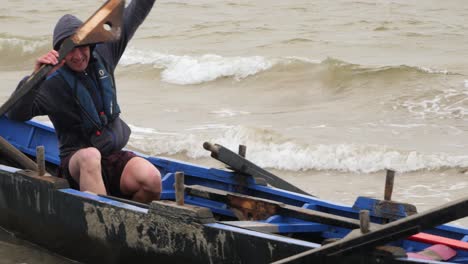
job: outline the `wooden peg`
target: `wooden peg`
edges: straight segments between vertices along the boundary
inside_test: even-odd
[[[45,153],[44,146],[37,146],[36,149],[36,155],[37,171],[39,176],[44,176],[45,174]]]
[[[245,158],[246,156],[246,146],[244,145],[239,145],[238,153],[241,157]]]
[[[384,196],[384,200],[389,201],[391,200],[394,184],[394,181],[395,171],[391,170],[387,170],[386,177],[385,187]]]
[[[176,197],[175,196],[177,205],[183,206],[184,204],[184,196],[185,192],[184,187],[184,173],[182,172],[176,172],[175,175],[175,183],[174,185]]]
[[[369,210],[361,210],[359,213],[360,226],[360,230],[362,234],[368,233],[370,231],[369,227],[370,225],[370,221]]]

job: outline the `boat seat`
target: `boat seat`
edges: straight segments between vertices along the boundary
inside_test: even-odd
[[[260,221],[265,220],[276,215],[280,215],[286,217],[296,218],[302,220],[326,225],[330,225],[345,228],[354,229],[359,228],[359,220],[349,218],[324,212],[309,209],[285,204],[277,201],[261,198],[225,191],[204,186],[194,185],[185,186],[185,191],[188,195],[202,198],[226,204],[239,220],[244,221],[249,220]],[[372,223],[370,227],[374,227]]]
[[[281,234],[282,233],[287,233],[322,232],[326,231],[328,227],[325,225],[317,223],[313,223],[299,220],[294,222],[268,222],[268,219],[267,222],[259,221],[222,221],[223,224],[239,227],[260,232],[273,233]]]
[[[267,223],[255,221],[224,221],[220,223],[222,223],[228,225],[236,226],[237,227],[244,228],[260,232],[273,233],[279,233],[278,226],[279,225]]]

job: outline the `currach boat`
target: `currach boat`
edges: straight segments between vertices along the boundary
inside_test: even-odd
[[[170,159],[140,155],[159,168],[163,177],[163,192],[160,201],[142,204],[116,197],[97,195],[72,189],[65,180],[53,176],[59,162],[57,142],[53,128],[38,122],[17,122],[0,116],[0,225],[25,239],[68,258],[86,263],[339,263],[468,263],[468,229],[445,224],[468,214],[468,199],[462,199],[419,214],[413,205],[391,201],[391,195],[382,200],[368,197],[358,197],[352,206],[344,206],[319,199],[286,182],[244,158],[242,151],[235,153],[219,145],[208,143],[203,144],[213,157],[227,164],[227,169],[209,168]]]

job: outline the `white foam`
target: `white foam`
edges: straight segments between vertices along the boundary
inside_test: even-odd
[[[445,74],[445,75],[449,74],[449,71],[445,69],[443,70],[437,69],[426,67],[416,67],[418,68],[424,72],[432,74]]]
[[[198,56],[190,56],[186,55],[182,56],[173,55],[154,52],[145,52],[133,49],[129,49],[122,58],[121,65],[146,64],[150,64],[159,69],[163,69],[161,76],[162,80],[169,83],[184,85],[195,84],[212,81],[224,77],[233,77],[238,80],[243,79],[247,77],[269,69],[275,64],[274,60],[270,60],[264,57],[259,56],[241,57],[225,57],[213,54],[209,54]]]
[[[124,54],[119,64],[126,66],[141,64],[146,65],[150,65],[155,68],[162,69],[161,78],[165,82],[182,85],[198,84],[211,81],[225,77],[232,77],[237,80],[241,80],[269,69],[278,64],[287,64],[295,62],[310,63],[318,64],[321,61],[298,57],[270,58],[261,56],[235,57],[226,57],[214,54],[207,54],[196,56],[167,54],[151,51],[145,51],[129,48]]]
[[[204,55],[197,58],[186,56],[181,57],[174,61],[162,74],[162,79],[170,83],[183,84],[196,84],[215,80],[221,77],[234,77],[239,80],[255,74],[259,72],[264,71],[272,67],[273,63],[264,58],[259,56],[249,57],[237,57],[227,58],[216,55]]]
[[[464,80],[464,87],[467,88],[468,88],[468,80]]]
[[[323,62],[322,60],[313,59],[301,57],[295,56],[286,56],[285,59],[288,60],[290,61],[288,62],[299,61],[312,64],[319,64]]]
[[[213,114],[219,117],[231,117],[241,115],[247,115],[251,113],[244,111],[233,110],[229,109],[219,109],[221,110],[216,110],[209,113],[212,114]]]
[[[423,118],[431,117],[435,117],[443,119],[465,118],[468,114],[468,91],[461,89],[446,89],[441,91],[435,91],[431,93],[431,97],[426,97],[419,100],[407,100],[400,104],[399,105],[405,108],[410,112],[414,114],[419,115]]]
[[[402,151],[378,145],[337,144],[323,145],[306,145],[284,138],[280,135],[270,130],[238,126],[232,127],[219,125],[213,126],[208,125],[191,130],[186,133],[164,133],[147,131],[141,136],[142,130],[134,131],[129,145],[152,155],[167,155],[184,154],[193,159],[209,157],[209,152],[203,149],[202,145],[204,141],[221,144],[232,150],[237,150],[239,144],[247,145],[248,149],[247,158],[262,167],[293,171],[313,170],[333,170],[370,173],[387,169],[393,169],[399,172],[407,172],[421,170],[432,170],[441,168],[460,167],[468,167],[468,156],[453,156],[442,153],[422,153],[414,151]]]
[[[229,129],[233,127],[231,125],[219,124],[205,124],[203,125],[202,125],[186,129],[187,131],[202,130],[222,129]]]
[[[0,51],[8,51],[20,49],[21,54],[18,55],[25,55],[32,54],[42,47],[48,43],[44,40],[41,40],[37,41],[29,40],[14,38],[0,38]]]
[[[424,127],[428,125],[426,124],[389,124],[386,126],[390,127],[403,128],[411,128]]]

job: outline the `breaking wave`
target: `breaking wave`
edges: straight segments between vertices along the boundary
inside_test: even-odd
[[[292,171],[321,170],[333,170],[349,172],[370,173],[388,169],[392,169],[398,172],[408,172],[422,170],[435,170],[445,168],[463,168],[468,167],[468,156],[453,156],[443,153],[434,153],[428,154],[415,151],[404,151],[378,145],[361,145],[355,144],[305,145],[285,138],[270,130],[238,126],[212,125],[204,127],[215,132],[210,135],[190,133],[186,134],[178,133],[165,133],[154,130],[132,126],[133,133],[129,145],[131,147],[152,155],[173,155],[182,154],[193,159],[208,158],[210,153],[202,148],[203,141],[220,144],[234,151],[242,144],[247,146],[247,158],[261,167]]]
[[[374,77],[379,78],[396,78],[410,74],[456,74],[444,69],[436,69],[424,67],[403,65],[395,66],[367,67],[355,64],[352,64],[332,58],[328,58],[322,61],[309,58],[297,57],[281,57],[273,58],[261,56],[235,57],[227,57],[214,54],[194,55],[177,55],[167,54],[151,51],[143,51],[130,48],[125,53],[120,62],[123,66],[144,65],[149,70],[156,69],[155,74],[160,74],[163,81],[174,84],[183,85],[191,85],[214,81],[221,78],[232,78],[238,81],[265,72],[273,70],[277,67],[281,67],[281,71],[296,71],[301,67],[305,69],[314,69],[319,70],[322,75],[325,73],[329,79],[336,81],[345,81],[349,79]]]
[[[165,82],[182,85],[197,84],[212,81],[224,77],[232,77],[239,80],[266,70],[273,66],[275,62],[259,56],[243,57],[224,57],[217,55],[210,54],[198,56],[181,56],[159,53],[155,52],[147,53],[140,51],[131,49],[126,52],[120,62],[123,65],[146,64],[158,69],[162,69],[161,78]]]
[[[325,74],[328,78],[336,82],[359,78],[397,78],[411,73],[428,74],[457,74],[444,69],[437,69],[420,66],[409,66],[405,65],[393,66],[378,66],[374,67],[348,63],[335,58],[327,58],[323,60],[289,56],[281,57],[247,56],[243,57],[239,56],[230,57],[213,54],[193,55],[176,55],[144,50],[138,50],[130,47],[124,54],[120,62],[122,66],[142,65],[153,74],[160,74],[161,79],[168,83],[183,85],[191,85],[214,81],[221,78],[232,78],[238,81],[281,67],[281,71],[288,71],[293,72],[301,68],[306,69],[319,70],[321,75]],[[50,47],[50,40],[46,37],[30,38],[5,34],[0,34],[0,65],[24,65],[26,60],[29,65],[31,60],[48,51]],[[126,70],[132,70],[128,66]]]
[[[3,34],[0,34],[0,65],[23,65],[25,60],[35,58],[50,48],[50,41],[44,38],[38,39],[30,39],[22,37],[11,36]],[[31,63],[28,61],[29,65]]]

